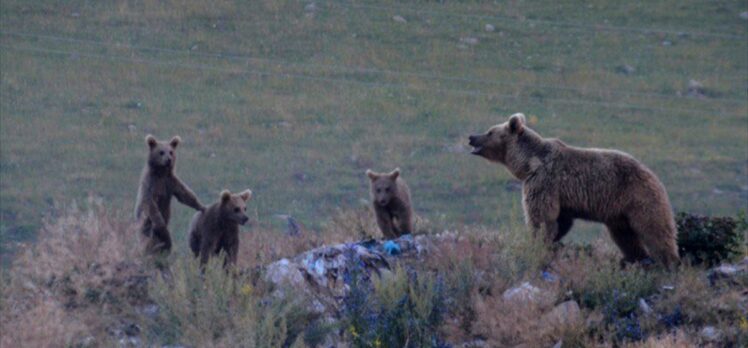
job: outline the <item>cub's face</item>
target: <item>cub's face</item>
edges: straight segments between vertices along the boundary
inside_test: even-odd
[[[397,185],[396,181],[400,174],[399,167],[392,172],[388,173],[377,173],[367,170],[366,173],[370,180],[371,195],[374,203],[380,206],[384,206],[388,205],[397,192]]]
[[[149,148],[148,164],[153,168],[174,169],[176,158],[176,154],[175,152],[177,147],[181,141],[181,138],[177,136],[173,137],[169,142],[159,141],[154,138],[151,134],[146,137],[146,142]]]
[[[220,208],[222,217],[239,224],[243,225],[250,219],[246,214],[246,202],[250,199],[252,194],[251,190],[246,190],[238,194],[232,194],[228,190],[224,190],[221,194],[221,204]]]
[[[486,132],[482,134],[473,135],[469,136],[469,145],[473,147],[472,154],[483,157],[493,162],[505,163],[507,149],[517,142],[518,137],[524,132],[525,118],[523,114],[513,114],[508,121],[492,127]]]

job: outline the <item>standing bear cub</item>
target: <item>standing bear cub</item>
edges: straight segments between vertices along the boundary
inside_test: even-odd
[[[205,209],[196,196],[175,174],[176,149],[182,139],[176,135],[168,143],[156,140],[151,134],[145,138],[149,151],[147,161],[142,174],[136,201],[135,215],[137,220],[141,220],[141,232],[149,239],[145,250],[152,254],[171,251],[172,242],[168,228],[170,216],[170,207],[172,196],[176,197],[180,202],[197,210],[201,211]]]
[[[366,174],[370,180],[371,198],[378,225],[385,239],[393,239],[405,234],[413,233],[413,216],[410,193],[408,186],[400,176],[400,171],[398,167],[390,173],[376,173],[367,169]]]
[[[663,185],[654,173],[630,155],[615,150],[589,149],[568,146],[559,140],[544,138],[526,126],[524,114],[514,114],[507,122],[491,127],[485,134],[469,136],[469,143],[474,149],[472,153],[503,165],[523,183],[523,206],[527,223],[536,231],[542,230],[546,242],[557,242],[569,232],[575,218],[605,223],[612,238],[622,251],[625,262],[635,262],[651,258],[668,267],[677,263],[679,259],[676,241],[676,229],[667,193]]]
[[[236,264],[239,244],[239,225],[244,225],[249,219],[246,213],[246,203],[250,198],[252,194],[251,190],[246,190],[238,194],[232,194],[227,189],[221,192],[219,201],[210,206],[203,212],[199,212],[194,215],[190,225],[190,247],[196,257],[200,257],[200,263],[204,266],[211,256],[218,255],[222,250],[227,254],[224,262],[224,267]]]

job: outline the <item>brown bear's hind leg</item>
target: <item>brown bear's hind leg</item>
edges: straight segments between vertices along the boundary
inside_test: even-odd
[[[140,230],[143,235],[148,238],[152,237],[153,232],[152,234],[153,225],[150,219],[146,218],[147,219],[144,219],[141,225]]]
[[[169,253],[172,247],[172,243],[168,229],[163,227],[159,228],[153,228],[151,236],[148,242],[147,249],[150,253]]]
[[[557,218],[557,232],[556,236],[553,241],[554,243],[558,242],[569,232],[573,225],[573,218],[562,214]]]
[[[635,231],[630,227],[626,221],[619,221],[606,224],[610,233],[611,237],[620,249],[624,255],[623,262],[630,263],[639,262],[648,258],[649,256],[647,252],[644,248]]]

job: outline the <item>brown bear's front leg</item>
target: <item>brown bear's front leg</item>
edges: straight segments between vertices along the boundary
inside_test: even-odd
[[[531,188],[530,185],[524,184],[523,205],[527,222],[532,229],[536,237],[538,232],[542,232],[544,241],[549,244],[556,240],[558,235],[559,227],[557,222],[560,212],[558,201],[555,196],[550,194],[546,191]]]
[[[391,239],[396,238],[396,234],[395,234],[392,222],[392,218],[390,214],[385,210],[381,208],[375,209],[375,213],[378,225],[385,239]]]
[[[171,184],[173,193],[177,200],[182,203],[199,211],[204,211],[206,208],[199,201],[194,192],[187,187],[177,176],[173,176],[171,180]]]
[[[230,244],[225,247],[226,252],[226,256],[223,265],[225,269],[235,266],[237,262],[239,242],[237,237],[237,240]]]
[[[405,210],[398,214],[397,219],[398,217],[399,235],[406,234],[410,234],[414,233],[412,223],[412,217],[409,211]]]
[[[199,251],[200,257],[200,264],[203,268],[207,263],[212,254],[216,251],[217,247],[217,240],[208,236],[204,236],[201,238],[200,253]]]

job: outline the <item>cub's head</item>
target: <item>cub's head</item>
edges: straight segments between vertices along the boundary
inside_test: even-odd
[[[243,225],[250,219],[246,214],[246,202],[252,197],[252,191],[248,189],[238,194],[233,194],[227,190],[223,190],[220,195],[220,208],[221,216],[224,218],[237,223]]]
[[[473,147],[472,154],[480,156],[494,162],[505,163],[507,149],[512,147],[517,142],[519,137],[525,132],[526,123],[524,114],[517,113],[509,117],[508,121],[494,126],[488,129],[486,133],[469,136],[469,145]]]
[[[146,138],[146,143],[149,148],[148,164],[153,168],[160,169],[173,169],[176,161],[176,155],[175,151],[182,139],[178,136],[174,136],[169,142],[159,141],[152,135],[148,135]]]
[[[396,181],[400,173],[400,169],[396,168],[395,170],[389,173],[376,173],[368,169],[365,174],[370,178],[371,195],[374,203],[380,206],[384,206],[388,205],[397,192],[397,186]]]

